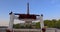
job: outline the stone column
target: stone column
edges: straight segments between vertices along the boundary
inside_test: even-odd
[[[44,28],[44,23],[43,18],[43,14],[41,14],[40,19],[41,31],[42,32],[42,28]]]
[[[8,29],[11,31],[13,30],[14,18],[14,13],[11,12],[10,15],[10,20]]]

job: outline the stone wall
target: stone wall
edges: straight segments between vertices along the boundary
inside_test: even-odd
[[[15,32],[40,32],[40,29],[14,29]]]
[[[14,32],[40,32],[42,30],[40,29],[14,29],[13,28]],[[46,31],[47,32],[60,32],[60,29],[51,28],[47,28]],[[4,29],[0,28],[0,32],[6,32],[6,29]]]

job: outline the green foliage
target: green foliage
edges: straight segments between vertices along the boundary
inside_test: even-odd
[[[57,21],[54,19],[50,20],[44,20],[44,25],[49,27],[50,28],[55,28],[55,25]]]
[[[14,23],[13,28],[20,28],[20,24],[15,24]]]
[[[36,24],[36,28],[40,28],[40,22],[37,22]]]
[[[27,24],[26,26],[25,24],[25,28],[31,28],[31,25]]]
[[[51,20],[44,20],[44,25],[47,26],[48,26],[48,25],[50,21]]]
[[[45,20],[44,23],[44,25],[50,27],[51,29],[52,25],[52,21],[50,20]]]
[[[48,27],[49,28],[60,28],[60,20],[53,19],[51,20],[44,20],[44,25]],[[12,27],[17,28],[31,28],[31,25],[28,24],[24,26],[25,25],[21,26],[20,24],[14,24],[14,26]],[[36,28],[40,28],[40,22],[36,22],[38,23],[34,23],[36,24],[35,27]]]
[[[60,30],[60,20],[58,20],[55,25],[55,28],[59,28]]]

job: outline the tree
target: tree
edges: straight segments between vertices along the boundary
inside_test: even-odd
[[[37,22],[36,24],[36,28],[40,28],[40,22]]]
[[[44,20],[44,26],[48,26],[48,24],[50,20]]]
[[[55,27],[57,20],[55,19],[50,20],[52,21],[52,25],[54,26],[51,27],[55,28]]]
[[[50,28],[54,28],[55,26],[56,20],[54,19],[50,20],[44,20],[44,25],[49,27]]]
[[[55,28],[59,28],[60,30],[60,19],[56,22],[55,27]]]
[[[20,24],[15,24],[14,23],[13,28],[20,28]]]
[[[44,20],[44,26],[47,26],[49,28],[60,28],[60,18],[59,20],[53,19],[51,20]],[[32,28],[31,25],[27,24],[26,26],[22,25],[21,26],[18,22],[18,24],[14,24],[13,27],[16,28]],[[40,28],[40,22],[36,22],[38,23],[31,23],[35,25],[34,27],[39,28]]]

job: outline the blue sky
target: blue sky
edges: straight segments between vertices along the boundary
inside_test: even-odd
[[[60,19],[60,0],[29,0],[30,5],[30,14],[40,14],[38,15],[43,14],[44,15],[44,19]],[[4,21],[5,25],[8,21],[9,23],[9,14],[12,10],[14,13],[26,13],[27,9],[26,10],[27,5],[26,5],[28,1],[28,0],[0,0],[0,23],[3,23]],[[6,23],[5,24],[5,22],[6,22]]]

